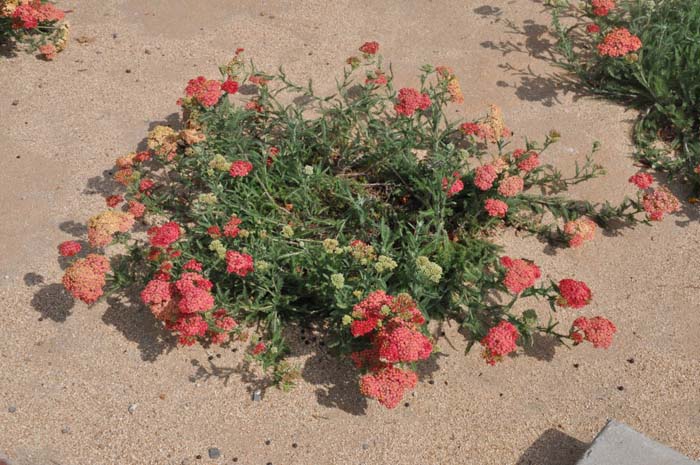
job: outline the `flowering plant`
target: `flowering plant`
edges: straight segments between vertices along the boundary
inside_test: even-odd
[[[587,284],[570,279],[542,282],[539,267],[523,258],[499,257],[499,248],[485,234],[506,225],[546,236],[555,243],[577,247],[592,239],[596,228],[614,219],[631,222],[644,220],[644,192],[615,206],[593,204],[552,195],[603,172],[590,159],[567,178],[539,157],[560,136],[552,131],[542,145],[527,141],[522,149],[506,150],[512,137],[495,105],[484,119],[460,124],[447,120],[445,106],[463,100],[458,80],[447,67],[423,66],[418,87],[395,90],[391,70],[384,67],[375,42],[361,46],[362,57],[349,57],[335,96],[317,97],[311,85],[295,85],[282,70],[273,75],[244,64],[241,50],[221,69],[222,79],[194,78],[184,88],[182,129],[158,126],[148,135],[148,150],[117,158],[114,176],[124,190],[105,199],[109,209],[88,220],[88,244],[96,252],[82,257],[80,243],[72,241],[60,245],[60,254],[76,257],[64,276],[65,287],[77,298],[92,304],[106,291],[116,293],[134,285],[153,315],[183,344],[225,344],[246,339],[246,327],[258,325],[249,354],[273,371],[274,379],[284,386],[293,380],[294,370],[282,360],[288,351],[282,331],[286,324],[317,322],[331,334],[330,348],[351,358],[360,373],[360,391],[391,408],[417,383],[416,365],[430,356],[437,342],[426,326],[431,319],[454,318],[464,327],[472,343],[481,343],[485,360],[493,365],[541,332],[573,345],[589,340],[597,347],[609,347],[616,326],[601,317],[582,321],[561,332],[553,318],[515,305],[521,298],[545,299],[551,310],[580,309],[592,300]],[[112,246],[111,267],[98,252]],[[236,95],[242,85],[248,86],[247,99]],[[554,219],[548,224],[541,221],[546,212]],[[662,201],[653,208],[668,210]],[[573,321],[572,310],[564,318]]]
[[[57,54],[67,46],[69,34],[69,23],[64,22],[65,12],[55,7],[53,3],[47,0],[0,0],[0,42],[8,40],[27,45],[29,51],[38,50],[46,60],[53,60]]]
[[[635,157],[643,163],[691,183],[697,192],[700,188],[700,86],[696,77],[700,71],[700,49],[696,46],[700,38],[700,3],[681,0],[588,0],[582,3],[565,0],[548,0],[553,6],[553,24],[558,36],[559,64],[577,75],[591,93],[621,102],[640,110],[640,116],[635,128],[635,140],[639,150]]]

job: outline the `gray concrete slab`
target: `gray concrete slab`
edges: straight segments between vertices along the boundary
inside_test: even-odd
[[[610,420],[597,436],[576,465],[696,465],[700,463],[690,459],[670,448],[648,438],[627,426],[614,420]]]

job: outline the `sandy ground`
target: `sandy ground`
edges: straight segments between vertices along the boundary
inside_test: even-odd
[[[485,365],[476,351],[464,357],[465,341],[449,326],[439,344],[445,353],[423,370],[423,380],[405,405],[390,412],[359,397],[351,370],[324,354],[318,339],[305,345],[300,334],[294,337],[295,361],[302,367],[303,379],[293,393],[266,390],[262,402],[250,401],[258,381],[241,368],[242,354],[231,350],[177,349],[145,310],[107,301],[90,308],[70,300],[61,290],[56,244],[85,232],[81,222],[103,207],[103,192],[111,186],[106,176],[116,156],[134,150],[154,122],[171,121],[186,80],[200,74],[216,76],[216,64],[227,60],[236,47],[245,47],[264,70],[283,64],[294,78],[315,78],[320,89],[330,87],[345,58],[364,40],[379,40],[401,83],[416,84],[416,68],[423,63],[451,65],[463,82],[467,102],[459,112],[479,117],[491,101],[500,104],[517,137],[539,137],[554,127],[563,134],[562,141],[546,157],[566,171],[583,158],[594,139],[604,143],[598,157],[609,175],[576,188],[576,195],[615,201],[634,191],[625,179],[633,173],[628,134],[633,114],[603,102],[580,99],[550,78],[555,69],[546,61],[548,17],[540,2],[529,0],[394,1],[108,0],[98,2],[66,0],[59,5],[76,10],[70,16],[74,36],[90,38],[84,45],[76,42],[52,64],[23,55],[0,60],[0,199],[4,212],[0,228],[0,296],[3,332],[0,342],[0,449],[16,464],[372,464],[571,465],[608,418],[616,418],[696,459],[700,456],[699,310],[700,228],[697,210],[690,209],[657,225],[607,233],[580,250],[551,250],[537,240],[506,235],[502,240],[510,254],[532,258],[554,279],[569,276],[587,281],[595,293],[595,304],[581,313],[607,315],[619,326],[619,338],[608,352],[582,347],[570,351],[541,340],[535,349],[492,368]],[[221,458],[209,460],[208,448],[219,447]],[[573,312],[561,316],[568,323],[575,317]]]

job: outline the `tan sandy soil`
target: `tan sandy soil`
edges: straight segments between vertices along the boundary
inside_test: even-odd
[[[0,227],[0,296],[3,332],[0,342],[0,449],[16,464],[231,464],[378,464],[569,465],[611,416],[695,458],[700,457],[700,306],[698,297],[700,261],[698,211],[691,207],[662,223],[602,234],[581,250],[552,250],[533,238],[506,236],[502,239],[508,253],[533,259],[554,279],[569,276],[587,281],[595,294],[595,304],[579,313],[608,315],[619,327],[619,336],[607,352],[584,346],[570,351],[541,339],[535,349],[493,367],[486,366],[476,350],[464,357],[465,340],[450,326],[438,344],[445,352],[421,372],[423,380],[405,406],[389,411],[360,397],[350,368],[325,356],[317,341],[305,346],[298,333],[294,337],[295,362],[302,367],[303,379],[293,393],[266,390],[262,402],[251,402],[250,393],[258,384],[241,366],[241,351],[176,348],[145,309],[105,301],[91,308],[71,301],[61,289],[56,244],[85,232],[80,223],[103,207],[103,192],[112,187],[107,175],[116,156],[134,150],[154,122],[172,121],[186,80],[200,74],[216,76],[216,64],[228,59],[236,47],[244,47],[264,70],[283,64],[294,78],[314,78],[320,89],[329,89],[343,62],[364,40],[379,40],[384,55],[393,62],[399,84],[416,84],[417,67],[425,63],[451,65],[462,80],[467,104],[454,110],[473,117],[482,115],[488,102],[500,103],[517,137],[538,137],[555,127],[564,137],[546,157],[566,171],[582,160],[594,139],[604,143],[597,159],[608,168],[607,176],[578,187],[574,193],[592,199],[617,201],[634,190],[626,181],[633,172],[628,134],[634,114],[603,102],[579,99],[547,77],[556,70],[545,60],[549,38],[543,33],[549,19],[540,2],[529,0],[394,1],[108,0],[63,0],[59,5],[72,9],[73,36],[92,39],[82,45],[76,42],[52,64],[23,55],[0,60],[0,201],[4,212]],[[208,459],[208,447],[219,447],[221,459]],[[578,312],[568,311],[561,316],[568,325]],[[505,65],[528,71],[523,76]]]

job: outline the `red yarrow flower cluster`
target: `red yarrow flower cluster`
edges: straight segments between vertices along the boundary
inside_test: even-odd
[[[506,216],[508,209],[508,205],[504,202],[500,200],[490,198],[485,201],[484,207],[487,212],[489,216],[494,217],[503,218]]]
[[[82,249],[81,244],[75,241],[65,241],[58,245],[59,254],[64,257],[70,257],[75,255],[79,253]]]
[[[611,10],[616,7],[615,0],[592,0],[591,3],[593,14],[597,16],[607,16]]]
[[[641,40],[635,35],[631,34],[629,30],[623,27],[612,30],[606,35],[601,43],[597,46],[599,54],[602,56],[615,57],[613,58],[623,57],[641,48],[642,44]]]
[[[426,110],[431,104],[431,100],[427,94],[422,94],[417,90],[413,88],[401,88],[398,93],[398,100],[394,107],[397,114],[410,117],[418,110]]]
[[[227,272],[236,274],[244,278],[249,273],[254,272],[254,264],[252,256],[247,254],[229,250],[226,253],[225,257],[227,265]]]
[[[497,179],[498,175],[496,168],[492,165],[481,165],[475,169],[475,174],[474,183],[476,187],[483,191],[489,190],[493,185],[494,181]]]
[[[650,187],[654,180],[651,174],[641,172],[634,175],[629,178],[629,182],[637,186],[639,189],[644,190]]]
[[[235,215],[233,215],[230,219],[224,226],[223,231],[223,235],[227,237],[233,238],[237,237],[240,231],[239,225],[242,223],[242,220]]]
[[[649,193],[645,194],[642,200],[642,205],[647,214],[649,219],[653,221],[659,221],[663,219],[664,214],[677,212],[680,208],[680,204],[677,198],[666,188],[660,188]]]
[[[522,177],[516,176],[507,176],[501,180],[498,189],[498,193],[506,197],[512,197],[516,195],[521,192],[524,188],[524,181]]]
[[[214,307],[214,297],[210,292],[213,286],[211,282],[198,273],[192,272],[184,272],[175,284],[175,287],[179,294],[178,310],[183,314],[188,314],[208,311]]]
[[[531,150],[526,152],[526,151],[522,149],[518,149],[513,152],[513,157],[517,163],[517,167],[521,170],[525,172],[529,172],[535,169],[540,165],[539,156],[537,152]]]
[[[144,204],[135,200],[130,200],[127,205],[128,205],[127,210],[134,218],[140,218],[145,214],[146,208]]]
[[[506,321],[501,321],[499,324],[489,330],[487,334],[480,342],[483,347],[482,356],[489,365],[494,365],[501,360],[504,356],[517,350],[516,342],[519,336],[519,332],[514,325]]]
[[[399,404],[403,398],[405,391],[413,389],[417,383],[417,376],[415,372],[397,368],[393,364],[374,371],[373,371],[362,376],[359,381],[360,391],[363,395],[375,399],[389,409],[395,408]]]
[[[168,247],[179,239],[181,234],[180,227],[176,222],[168,222],[159,227],[155,226],[151,228],[147,231],[151,245],[155,247],[166,248]]]
[[[587,33],[592,34],[599,33],[601,29],[600,28],[597,24],[591,23],[586,26],[586,29]]]
[[[459,172],[454,172],[453,174],[454,182],[450,183],[450,181],[446,176],[442,180],[442,188],[447,192],[447,196],[451,197],[462,191],[464,187],[464,183],[460,178],[461,176]]]
[[[200,76],[189,81],[185,90],[186,96],[193,98],[203,106],[208,108],[216,104],[220,99],[222,92],[222,84],[216,80],[207,80],[204,76]]]
[[[570,221],[565,224],[563,229],[565,234],[569,237],[568,243],[570,248],[576,248],[593,239],[597,228],[597,224],[588,218],[585,217]]]
[[[587,305],[591,301],[592,293],[590,289],[585,282],[573,280],[574,279],[563,279],[558,283],[559,297],[557,300],[557,304],[563,307],[581,308]]]
[[[384,290],[378,290],[371,293],[362,301],[353,307],[352,317],[354,318],[349,328],[354,338],[368,337],[371,348],[353,353],[351,357],[357,368],[366,368],[370,373],[361,378],[360,387],[363,394],[376,399],[388,408],[394,408],[403,396],[404,390],[413,387],[415,383],[397,383],[392,376],[403,373],[412,373],[397,369],[394,364],[415,362],[427,359],[432,352],[432,343],[420,330],[420,325],[425,324],[425,319],[418,309],[414,300],[407,294],[400,294],[396,297],[389,295]]]
[[[221,89],[225,92],[229,94],[234,94],[238,92],[239,86],[238,82],[237,82],[233,80],[229,77],[225,82],[221,84]]]
[[[609,348],[613,342],[613,337],[617,330],[616,326],[610,321],[603,317],[597,316],[592,318],[580,317],[574,321],[569,335],[575,344],[579,344],[585,340],[592,343],[594,348]]]
[[[379,48],[379,43],[375,41],[371,41],[369,42],[365,42],[359,49],[363,54],[370,55],[374,55],[378,52]]]
[[[541,272],[538,266],[531,262],[521,259],[515,259],[505,256],[500,258],[500,263],[506,270],[505,276],[503,282],[506,288],[513,294],[518,294],[535,284],[536,280],[541,277]]]
[[[242,160],[237,160],[239,161],[234,161],[231,165],[229,170],[229,174],[233,177],[244,177],[248,175],[251,171],[253,167],[252,163]]]
[[[50,3],[44,3],[40,0],[34,0],[17,6],[11,16],[14,20],[12,27],[15,29],[35,29],[40,23],[49,22],[53,22],[61,20],[65,17],[65,13]]]
[[[76,260],[66,271],[62,279],[62,282],[66,290],[71,293],[74,297],[88,304],[94,303],[99,297],[103,295],[103,288],[106,283],[106,275],[110,269],[109,261],[104,255],[90,254],[85,258]]]

